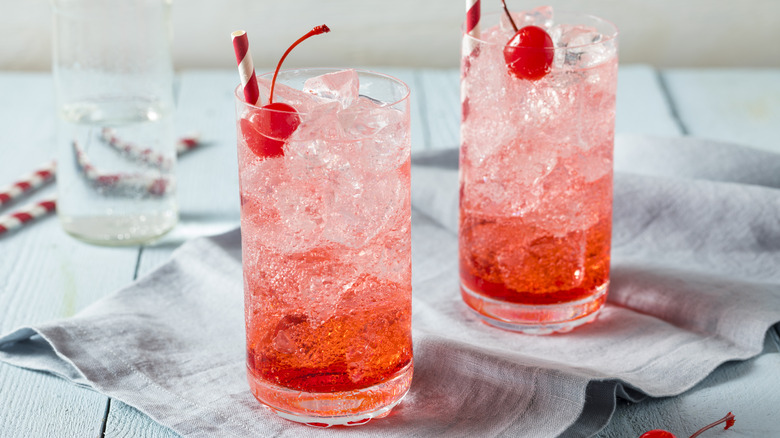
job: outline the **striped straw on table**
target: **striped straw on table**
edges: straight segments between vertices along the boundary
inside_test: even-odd
[[[37,169],[30,173],[21,177],[17,182],[0,189],[0,207],[8,204],[23,194],[43,185],[53,179],[55,175],[56,164],[53,160],[46,163]]]
[[[117,174],[105,174],[98,171],[86,159],[79,147],[74,143],[74,148],[76,152],[77,162],[88,179],[95,184],[117,188],[121,188],[126,184],[130,187],[142,184],[150,194],[160,194],[167,190],[168,184],[167,180],[158,179],[152,180],[142,180],[132,176],[125,181],[118,181],[124,176]],[[56,162],[51,161],[0,190],[0,209],[8,205],[23,194],[50,182],[55,179]],[[51,198],[28,204],[13,212],[0,216],[0,235],[18,228],[56,210],[56,198]],[[177,142],[177,153],[181,154],[191,150],[200,145],[197,134],[180,138]]]
[[[25,224],[56,210],[56,203],[54,198],[50,198],[45,200],[29,204],[14,212],[7,215],[0,216],[0,236],[4,233],[18,228]]]

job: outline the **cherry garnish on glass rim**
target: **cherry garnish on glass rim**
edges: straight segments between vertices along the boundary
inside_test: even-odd
[[[528,26],[518,29],[506,5],[505,0],[501,0],[504,10],[515,32],[513,36],[505,46],[503,50],[504,59],[510,74],[521,79],[538,80],[545,76],[550,70],[554,56],[554,46],[551,38],[545,30],[537,26]]]
[[[275,157],[284,155],[283,145],[300,124],[300,117],[296,109],[288,104],[280,102],[273,102],[274,89],[278,74],[283,62],[292,49],[305,40],[312,36],[326,33],[330,31],[327,25],[317,26],[297,40],[284,52],[276,67],[272,80],[268,104],[262,106],[260,111],[254,111],[240,121],[241,131],[248,147],[259,157]]]

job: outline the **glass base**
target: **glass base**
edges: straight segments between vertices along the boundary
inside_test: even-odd
[[[178,216],[176,212],[169,211],[164,213],[141,214],[120,216],[105,216],[71,217],[60,214],[60,222],[64,231],[73,237],[87,243],[105,246],[132,246],[151,242],[160,238],[172,230],[178,222]]]
[[[494,299],[478,294],[461,283],[461,292],[463,300],[472,311],[486,323],[507,330],[529,334],[540,335],[568,332],[579,326],[594,321],[606,301],[609,281],[596,289],[591,296],[580,300],[558,304],[535,305],[507,302]]]
[[[248,368],[247,373],[251,391],[257,400],[282,418],[316,427],[353,426],[364,424],[374,418],[381,418],[388,415],[407,393],[411,384],[414,363],[410,363],[390,379],[377,385],[357,390],[326,393],[303,392],[274,385],[255,377]]]

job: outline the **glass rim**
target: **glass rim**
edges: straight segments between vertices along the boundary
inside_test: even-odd
[[[400,85],[403,91],[402,97],[391,103],[384,103],[385,106],[392,107],[410,98],[411,91],[409,85],[394,76],[366,69],[356,68],[324,67],[305,67],[301,68],[281,69],[278,74],[295,72],[312,71],[323,72],[319,74],[325,74],[325,72],[336,72],[346,70],[355,70],[358,74],[362,73],[385,79]],[[234,90],[234,97],[239,100],[241,104],[249,108],[264,111],[271,111],[283,113],[289,113],[286,111],[271,109],[266,109],[260,106],[246,102],[242,92],[242,85],[238,84]],[[275,72],[271,71],[260,74],[256,74],[257,78],[264,77],[262,78],[272,77]],[[309,113],[303,112],[298,112],[298,114],[304,115]],[[318,76],[318,74],[312,76]]]
[[[620,32],[618,28],[613,22],[595,15],[575,11],[563,10],[554,10],[553,17],[554,24],[574,24],[572,23],[555,23],[555,18],[558,14],[583,18],[594,20],[602,23],[608,26],[612,31],[608,34],[602,35],[605,37],[599,41],[573,46],[559,47],[555,46],[552,50],[566,50],[593,46],[606,43],[617,39]],[[467,34],[465,30],[466,25],[464,21],[461,27],[461,32],[463,37],[480,44],[496,46],[503,44],[482,39],[482,38]],[[499,15],[504,15],[505,11],[493,12],[482,15],[480,19],[480,25],[485,17],[489,17]],[[498,24],[500,25],[500,16]]]

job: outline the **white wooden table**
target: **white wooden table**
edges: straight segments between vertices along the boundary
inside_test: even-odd
[[[200,131],[206,144],[180,159],[178,173],[182,224],[170,235],[154,245],[123,248],[103,248],[80,243],[63,233],[53,215],[0,238],[0,334],[21,326],[72,316],[93,302],[147,273],[169,257],[174,248],[190,237],[227,230],[239,224],[239,209],[232,91],[238,80],[233,69],[221,71],[187,71],[179,74],[177,128],[180,133]],[[687,135],[735,142],[780,153],[780,70],[658,70],[639,65],[621,67],[618,94],[617,132],[663,136]],[[0,363],[0,437],[177,437],[175,433],[123,403],[43,373],[27,371]],[[619,401],[618,412],[600,437],[635,437],[649,429],[662,426],[673,431],[706,424],[731,410],[748,412],[756,403],[780,403],[780,340],[776,327],[769,333],[764,354],[750,361],[724,365],[698,387],[678,397],[648,401],[634,405]],[[0,186],[10,182],[55,156],[55,123],[50,74],[0,72]],[[412,138],[414,151],[458,146],[459,131],[459,73],[455,70],[376,69],[404,79],[412,88]],[[728,436],[780,436],[780,420],[768,417],[757,424],[744,424],[743,429],[766,432]],[[55,193],[49,186],[24,199],[24,203]],[[16,203],[0,212],[6,214],[22,203]]]

